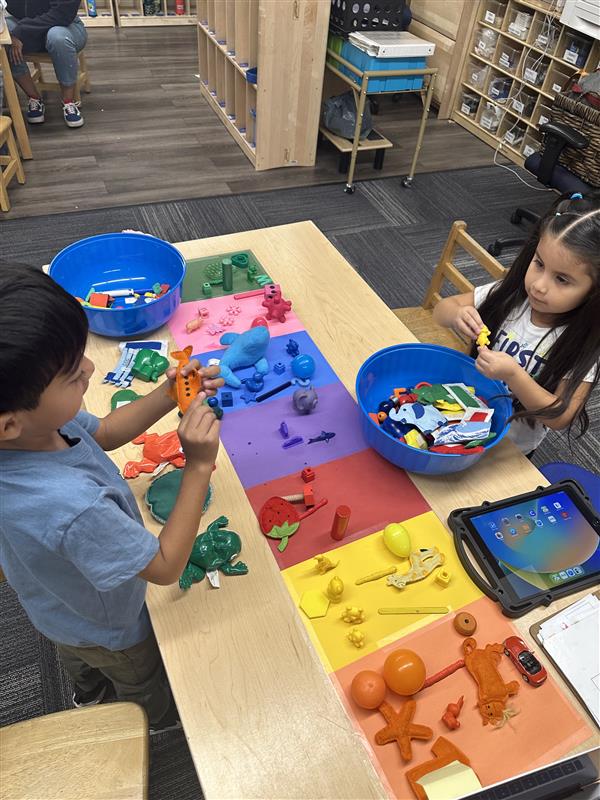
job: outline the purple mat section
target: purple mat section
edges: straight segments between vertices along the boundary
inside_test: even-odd
[[[242,484],[246,488],[302,470],[306,465],[314,466],[367,449],[361,433],[356,403],[339,381],[319,388],[319,405],[312,414],[303,416],[296,414],[290,397],[281,397],[264,404],[254,404],[246,410],[229,413],[224,419],[221,428],[221,438]],[[282,420],[288,424],[290,438],[300,435],[304,439],[303,443],[289,449],[282,448],[284,440],[278,430]],[[335,437],[328,442],[307,443],[309,438],[318,436],[323,430],[336,433]]]
[[[264,377],[264,387],[261,392],[265,392],[286,382],[293,377],[290,368],[292,358],[286,351],[286,346],[290,338],[294,339],[298,344],[300,353],[311,355],[315,361],[316,370],[311,383],[317,390],[322,386],[337,382],[337,376],[317,347],[315,343],[305,331],[296,331],[291,336],[287,334],[271,338],[266,355],[271,370]],[[292,395],[298,386],[294,385],[275,396],[258,404],[253,402],[246,404],[242,398],[244,387],[237,389],[227,386],[220,391],[229,391],[233,396],[233,407],[224,407],[224,412],[228,414],[241,409],[264,405],[270,405],[274,400]],[[226,349],[222,348],[204,353],[200,356],[201,363],[206,364],[209,358],[220,358]],[[236,370],[235,374],[241,379],[251,377],[255,371],[253,367]],[[282,362],[285,366],[285,370],[280,376],[273,371],[273,365],[277,362]]]

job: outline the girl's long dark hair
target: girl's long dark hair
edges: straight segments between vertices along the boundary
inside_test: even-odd
[[[527,411],[515,398],[513,419],[524,418],[532,422],[537,418],[553,419],[560,417],[567,409],[575,392],[588,372],[598,365],[600,357],[600,193],[585,196],[561,197],[535,227],[530,238],[503,279],[492,289],[477,311],[495,336],[510,314],[526,303],[525,275],[542,236],[548,235],[556,239],[586,264],[593,280],[592,289],[580,305],[557,320],[555,327],[567,326],[554,343],[546,356],[546,360],[536,381],[549,392],[555,393],[561,381],[567,381],[561,397],[547,407],[534,411]],[[569,427],[569,436],[574,422],[579,422],[577,436],[583,435],[589,427],[589,419],[583,402]],[[596,386],[600,378],[600,368],[596,368],[592,388]],[[470,355],[477,357],[477,349],[474,344]]]

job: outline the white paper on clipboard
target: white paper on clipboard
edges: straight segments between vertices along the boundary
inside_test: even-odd
[[[580,697],[600,728],[600,602],[595,595],[590,594],[555,615],[541,624],[537,636],[542,646]]]

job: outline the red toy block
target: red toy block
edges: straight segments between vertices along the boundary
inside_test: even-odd
[[[333,521],[331,531],[331,535],[332,539],[339,541],[343,539],[346,532],[351,514],[351,508],[345,505],[341,505],[337,507]]]
[[[103,293],[91,293],[88,301],[90,305],[98,307],[108,308],[111,302],[111,298],[109,294]]]
[[[304,503],[307,507],[311,507],[315,505],[314,490],[313,486],[306,485],[304,488]]]
[[[292,302],[283,298],[279,284],[268,284],[264,289],[264,299],[261,305],[267,309],[267,320],[275,319],[283,323],[287,320],[285,314],[291,310]]]
[[[316,475],[315,471],[311,467],[307,467],[302,470],[301,474],[302,480],[306,483],[310,482],[314,480]]]

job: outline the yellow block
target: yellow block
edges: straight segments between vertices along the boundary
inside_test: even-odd
[[[451,536],[432,511],[402,522],[408,531],[413,549],[436,547],[447,557],[443,568],[452,573],[452,580],[446,589],[435,581],[437,569],[421,581],[410,584],[401,590],[387,584],[385,578],[360,585],[354,584],[357,578],[386,568],[395,562],[398,576],[408,571],[409,560],[394,557],[383,543],[383,535],[380,531],[330,551],[327,555],[334,561],[340,560],[335,572],[345,584],[343,603],[365,609],[365,621],[360,629],[365,633],[365,646],[357,650],[347,639],[348,627],[340,618],[339,607],[331,606],[325,617],[311,620],[300,612],[308,632],[327,670],[334,671],[439,618],[437,615],[379,615],[377,609],[381,607],[402,606],[448,606],[450,613],[479,598],[481,594],[465,573],[455,552]],[[282,571],[282,575],[297,607],[306,591],[327,591],[328,577],[315,573],[313,557]]]

